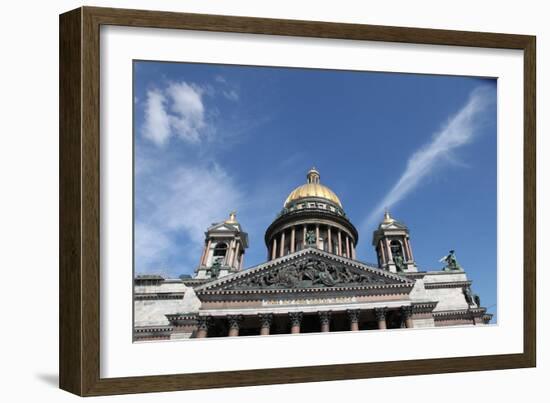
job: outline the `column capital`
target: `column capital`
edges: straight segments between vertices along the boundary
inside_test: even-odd
[[[376,318],[378,321],[385,320],[387,311],[387,308],[385,307],[381,307],[379,308],[375,308],[374,311]]]
[[[409,305],[410,306],[401,306],[400,310],[405,320],[410,318],[412,315],[413,311],[413,307]]]
[[[330,323],[331,311],[319,311],[318,313],[321,324],[322,325],[326,325]]]
[[[289,312],[289,317],[291,324],[291,326],[300,326],[302,320],[303,314],[303,312]]]
[[[227,318],[229,325],[230,329],[239,329],[239,326],[241,322],[243,319],[243,315],[228,315]]]
[[[268,313],[266,314],[258,314],[259,318],[261,326],[261,327],[265,327],[269,328],[271,326],[273,318],[273,314],[272,313]]]
[[[199,316],[197,319],[197,328],[200,330],[207,330],[210,325],[212,321],[212,317],[210,316]]]
[[[348,317],[351,323],[358,323],[360,314],[360,310],[358,309],[352,309],[354,310],[348,309],[347,312]]]

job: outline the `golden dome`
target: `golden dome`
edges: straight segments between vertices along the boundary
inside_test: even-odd
[[[300,199],[311,197],[322,198],[327,200],[335,204],[341,208],[343,208],[339,199],[333,191],[320,183],[320,176],[318,171],[313,167],[307,174],[307,183],[298,187],[289,194],[284,204],[286,208],[290,203]]]

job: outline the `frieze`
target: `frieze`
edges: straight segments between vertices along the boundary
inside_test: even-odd
[[[357,297],[349,297],[347,298],[327,298],[305,299],[296,299],[274,300],[262,300],[262,306],[281,305],[321,305],[339,303],[353,303],[357,302]]]

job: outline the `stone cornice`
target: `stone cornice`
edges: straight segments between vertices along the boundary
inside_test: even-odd
[[[473,281],[466,281],[444,282],[428,282],[424,283],[424,288],[427,289],[453,288],[461,288],[471,286],[472,282]]]
[[[172,332],[173,328],[172,326],[164,326],[160,327],[135,327],[134,329],[134,333],[168,333]]]
[[[410,305],[412,305],[413,313],[432,313],[435,308],[436,307],[438,302],[414,302]]]
[[[184,298],[184,293],[152,293],[148,294],[135,294],[134,299],[135,301],[146,300],[179,300]]]
[[[388,292],[385,294],[390,294],[399,293],[396,291],[410,291],[413,286],[405,284],[371,284],[373,285],[339,287],[311,288],[262,289],[225,290],[213,290],[201,291],[200,295],[262,295],[285,294],[301,294],[306,293],[311,294],[340,292],[351,291],[385,290],[387,291],[394,290],[397,292]]]
[[[486,313],[486,308],[473,308],[469,309],[457,310],[439,311],[433,312],[434,320],[459,319],[469,319],[483,317]]]
[[[413,279],[415,280],[424,278],[425,277],[427,273],[425,272],[406,272],[402,273],[402,275],[408,278]]]

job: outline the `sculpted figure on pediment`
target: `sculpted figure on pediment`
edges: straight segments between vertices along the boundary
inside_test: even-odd
[[[371,283],[378,284],[382,284],[390,281],[377,275],[366,272],[359,272],[343,265],[337,265],[316,259],[309,259],[305,261],[289,265],[278,270],[269,270],[266,272],[243,280],[233,286],[239,288],[265,288],[332,287],[337,285],[348,286],[367,284]]]

